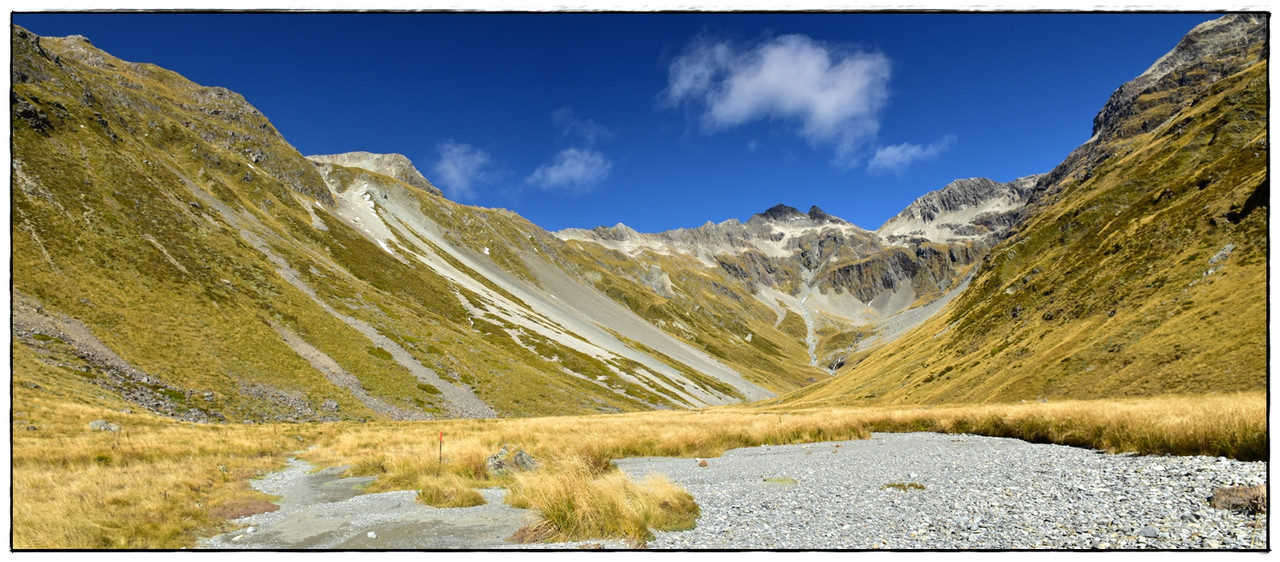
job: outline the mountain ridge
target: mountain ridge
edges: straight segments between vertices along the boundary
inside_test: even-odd
[[[1100,113],[1094,136],[1050,172],[1002,183],[982,178],[960,179],[920,197],[873,232],[811,207],[807,213],[782,203],[746,219],[644,234],[624,225],[548,232],[507,210],[470,207],[447,200],[402,154],[301,155],[241,95],[199,85],[161,68],[117,60],[80,37],[42,38],[12,26],[13,210],[13,354],[25,368],[14,380],[80,396],[106,391],[158,414],[197,421],[249,422],[516,416],[690,408],[757,400],[802,406],[838,402],[981,401],[1213,388],[1256,388],[1265,281],[1267,208],[1265,102],[1265,17],[1233,16],[1196,29],[1149,72],[1120,87]],[[1239,380],[1206,373],[1216,361]],[[1229,303],[1233,323],[1208,303]],[[1176,330],[1212,335],[1192,342]]]

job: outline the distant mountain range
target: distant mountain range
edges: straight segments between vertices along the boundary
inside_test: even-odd
[[[158,66],[116,60],[81,37],[43,38],[14,25],[12,31],[12,351],[16,378],[84,396],[109,391],[157,413],[188,420],[236,422],[546,415],[684,408],[762,400],[796,404],[980,401],[1265,389],[1267,212],[1266,16],[1233,15],[1199,26],[1146,73],[1118,89],[1095,120],[1095,135],[1051,172],[1004,183],[981,178],[959,180],[921,197],[873,232],[811,207],[807,213],[781,204],[749,218],[657,233],[639,233],[623,225],[547,232],[511,212],[449,202],[404,156],[363,153],[303,157],[239,94],[195,84]]]

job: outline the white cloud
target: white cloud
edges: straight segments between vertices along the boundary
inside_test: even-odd
[[[568,148],[557,154],[552,163],[538,167],[525,181],[547,191],[561,191],[571,193],[585,193],[592,189],[608,175],[612,165],[610,161],[600,152],[588,149],[576,148]]]
[[[796,125],[800,135],[814,145],[831,145],[839,160],[848,160],[853,152],[875,136],[879,128],[879,113],[887,99],[891,64],[882,53],[857,51],[845,47],[824,44],[802,35],[785,35],[747,50],[738,50],[726,43],[694,42],[670,64],[668,86],[664,93],[664,106],[675,106],[687,103],[699,109],[704,130],[714,132],[757,120],[776,119]]]
[[[939,154],[949,149],[956,139],[954,135],[946,135],[927,146],[910,143],[903,143],[878,149],[867,165],[868,171],[879,173],[884,172],[900,173],[913,163],[934,158]]]
[[[437,150],[440,154],[440,158],[433,167],[435,177],[432,182],[440,186],[449,198],[455,200],[473,199],[476,195],[476,185],[493,179],[495,172],[491,169],[492,158],[485,150],[449,139],[437,144]]]

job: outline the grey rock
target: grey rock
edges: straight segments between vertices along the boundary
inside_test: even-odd
[[[1139,530],[1138,535],[1142,537],[1155,538],[1159,536],[1159,531],[1154,527],[1149,526],[1145,526]]]
[[[490,475],[497,476],[506,472],[507,468],[507,463],[508,449],[504,444],[500,451],[489,457],[486,461],[486,469]]]
[[[89,422],[89,427],[96,431],[117,432],[121,429],[119,425],[101,419]]]
[[[486,468],[490,475],[499,476],[514,471],[520,472],[533,470],[537,469],[539,463],[530,455],[522,450],[518,450],[513,454],[509,453],[508,448],[505,444],[499,451],[486,460]]]
[[[540,464],[530,455],[526,451],[521,450],[516,452],[513,458],[512,463],[515,467],[522,471],[527,471],[536,470]]]
[[[1213,255],[1208,261],[1209,265],[1213,265],[1230,257],[1236,247],[1233,243],[1228,243],[1218,252]]]
[[[984,178],[959,179],[918,198],[899,214],[887,221],[876,232],[891,242],[903,242],[919,239],[942,243],[970,240],[984,240],[993,243],[1003,238],[1017,221],[1017,213],[1027,202],[1040,176],[1033,175],[1003,183]],[[976,215],[967,222],[952,222],[957,213],[976,207],[987,207],[994,210]],[[922,223],[936,226],[936,232],[910,229]]]

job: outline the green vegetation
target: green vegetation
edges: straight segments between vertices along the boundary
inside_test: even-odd
[[[923,490],[927,488],[923,485],[915,482],[894,482],[883,485],[880,489],[897,489],[904,492],[911,490]]]

